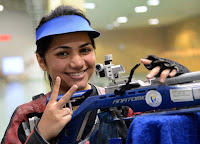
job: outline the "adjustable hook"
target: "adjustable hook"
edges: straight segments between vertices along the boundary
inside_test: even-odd
[[[125,92],[125,91],[129,89],[129,83],[131,82],[134,72],[138,67],[139,65],[140,67],[140,63],[139,63],[135,65],[131,70],[128,80],[125,85],[120,88],[120,90],[116,90],[113,92],[117,95],[121,95],[122,96]]]

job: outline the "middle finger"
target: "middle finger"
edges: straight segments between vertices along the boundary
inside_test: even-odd
[[[73,85],[65,94],[58,102],[59,103],[57,103],[60,108],[64,108],[63,107],[68,101],[74,93],[78,88],[78,86],[77,85]]]
[[[160,66],[158,66],[154,68],[148,73],[147,78],[150,79],[152,78],[159,73],[160,69]]]

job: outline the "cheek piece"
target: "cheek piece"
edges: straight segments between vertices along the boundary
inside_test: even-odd
[[[52,19],[46,22],[36,30],[36,44],[37,42],[37,41],[44,37],[53,35],[62,34],[70,33],[75,32],[87,32],[92,35],[93,38],[100,36],[100,33],[97,31],[91,28],[87,20],[84,18],[80,16],[74,15],[64,15]]]

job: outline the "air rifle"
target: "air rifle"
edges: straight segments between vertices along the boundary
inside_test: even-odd
[[[125,72],[124,68],[120,65],[112,65],[112,55],[106,55],[105,58],[105,64],[96,64],[96,70],[100,77],[107,77],[111,81],[108,87],[105,87],[106,94],[102,95],[87,97],[91,92],[91,90],[77,92],[72,96],[71,101],[75,98],[79,97],[85,99],[80,105],[77,110],[73,114],[72,119],[64,128],[59,135],[59,144],[70,144],[79,143],[86,123],[89,116],[92,111],[100,109],[104,109],[116,107],[127,106],[131,108],[135,112],[141,112],[150,113],[153,111],[161,111],[165,113],[170,109],[178,108],[193,107],[193,108],[189,110],[200,110],[199,106],[200,104],[200,71],[196,72],[192,72],[183,74],[179,76],[171,78],[167,78],[165,83],[161,84],[158,79],[152,79],[144,82],[140,80],[136,80],[132,78],[135,69],[140,65],[138,64],[132,69],[129,77],[126,76],[124,77],[120,75]],[[59,100],[62,96],[59,96],[58,99]],[[127,117],[123,119],[128,119]],[[187,112],[187,110],[183,112]]]

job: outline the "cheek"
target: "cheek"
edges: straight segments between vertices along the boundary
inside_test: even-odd
[[[87,58],[87,62],[90,67],[94,69],[95,68],[96,60],[95,54],[91,54],[91,56]]]
[[[47,62],[48,73],[49,72],[51,74],[58,72],[63,70],[65,62],[64,64],[62,60],[53,59]]]

